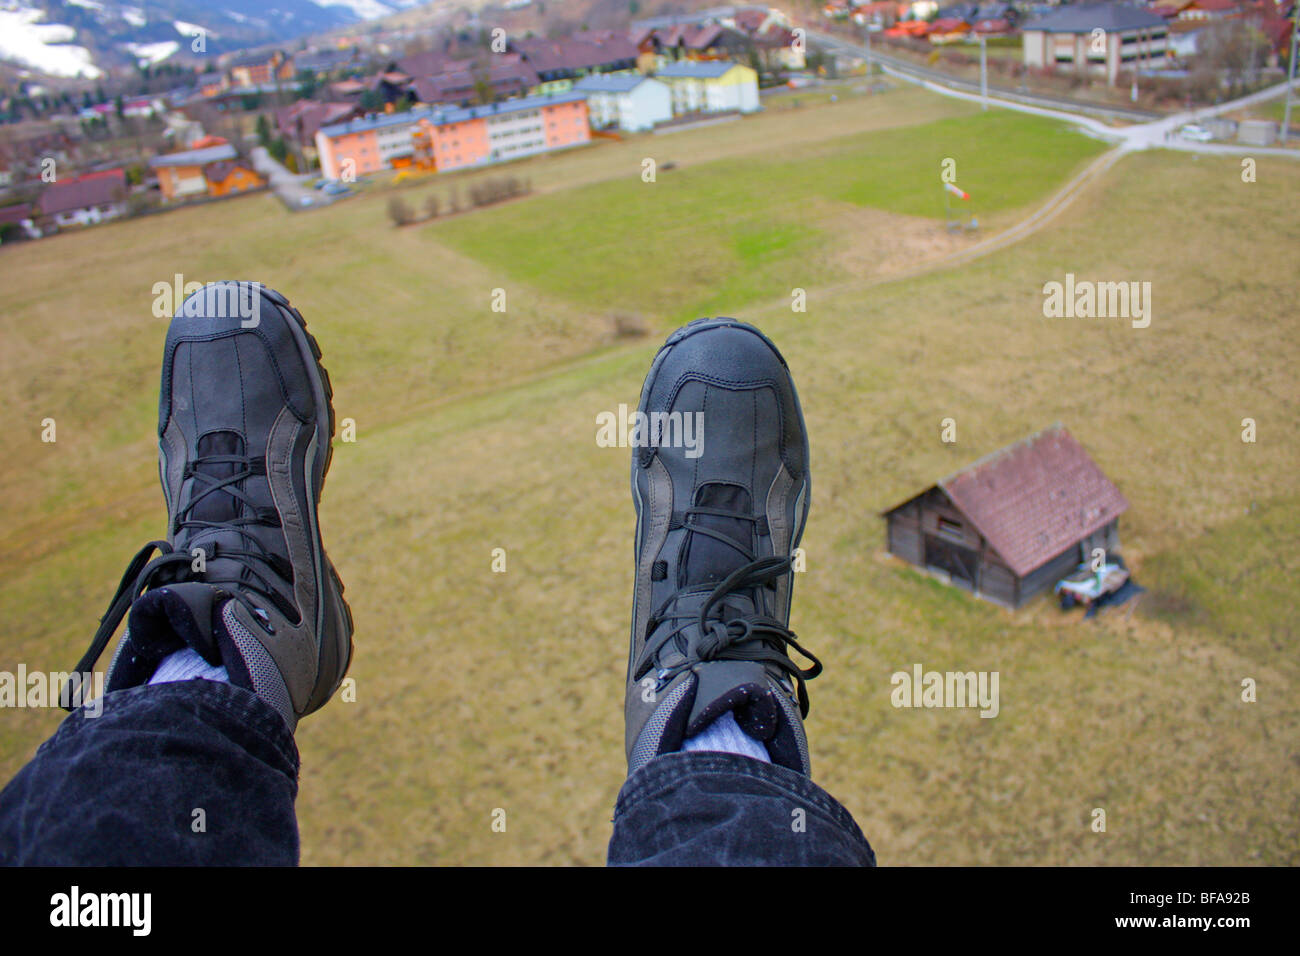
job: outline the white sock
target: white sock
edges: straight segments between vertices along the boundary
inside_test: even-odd
[[[739,727],[732,712],[730,710],[710,723],[702,731],[685,739],[681,751],[709,751],[734,753],[770,763],[770,756],[762,743],[747,734]]]
[[[167,656],[160,664],[148,683],[153,684],[199,679],[220,682],[230,682],[225,666],[211,666],[192,648],[186,647]]]

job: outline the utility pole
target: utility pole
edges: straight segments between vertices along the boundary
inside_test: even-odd
[[[864,34],[864,42],[866,51],[865,58],[867,76],[870,77],[873,72],[871,46],[871,34],[868,23],[865,20],[863,24]]]
[[[1282,146],[1286,145],[1290,126],[1293,92],[1293,87],[1295,79],[1297,50],[1297,28],[1300,23],[1300,4],[1297,4],[1293,10],[1293,26],[1291,46],[1288,67],[1288,81],[1281,137]]]
[[[986,37],[982,32],[980,35],[980,83],[982,103],[982,109],[988,111],[988,96],[987,73],[986,50]]]

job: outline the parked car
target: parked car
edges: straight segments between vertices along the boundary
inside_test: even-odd
[[[1100,570],[1094,571],[1089,562],[1081,563],[1071,574],[1057,582],[1054,589],[1059,598],[1061,609],[1067,610],[1077,605],[1087,606],[1103,596],[1119,590],[1129,579],[1129,573],[1122,562],[1105,563]]]
[[[1206,143],[1211,142],[1214,138],[1213,134],[1203,126],[1196,124],[1186,124],[1179,129],[1178,134],[1181,138],[1197,142]]]

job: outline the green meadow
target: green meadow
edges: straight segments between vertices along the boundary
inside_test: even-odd
[[[945,210],[938,174],[945,159],[953,160],[958,183],[971,194],[978,214],[995,216],[1039,202],[1061,184],[1060,173],[1103,151],[1104,145],[1044,119],[1011,113],[965,115],[917,127],[877,131],[837,139],[796,151],[772,151],[656,173],[652,183],[635,174],[580,190],[554,193],[427,227],[438,240],[511,279],[595,309],[620,308],[681,322],[702,313],[723,312],[813,285],[843,280],[853,274],[836,252],[881,241],[881,235],[864,235],[853,214],[863,208],[897,215],[899,228],[912,229],[921,218],[927,231]]]

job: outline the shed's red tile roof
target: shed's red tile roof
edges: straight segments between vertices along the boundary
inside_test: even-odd
[[[1105,526],[1129,507],[1126,499],[1064,427],[1057,424],[989,456],[937,483],[1019,577],[1028,574],[1078,541]]]

